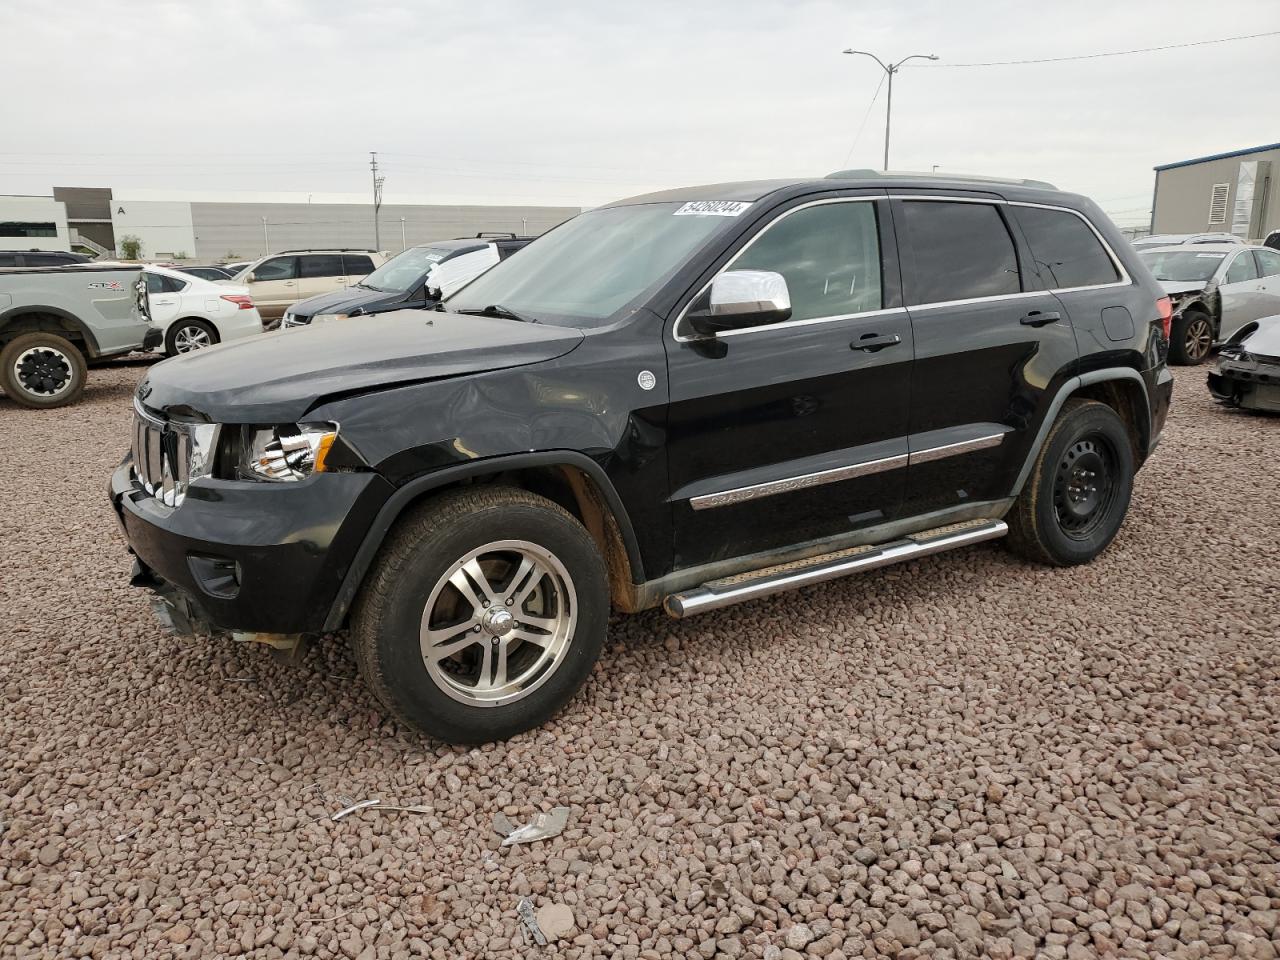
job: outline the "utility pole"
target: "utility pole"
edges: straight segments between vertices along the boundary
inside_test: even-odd
[[[269,244],[268,231],[267,224],[269,219],[265,216],[261,216],[264,235],[264,256],[269,254]]]
[[[406,225],[406,218],[402,217],[400,219],[401,224],[402,242],[402,251],[407,250],[406,233],[405,235]]]
[[[884,70],[887,75],[886,121],[884,147],[884,170],[888,171],[889,161],[890,129],[893,77],[907,61],[918,58],[938,61],[939,56],[917,54],[908,56],[895,63],[886,64],[874,54],[849,48],[844,50],[843,54],[860,55],[870,57]]]
[[[374,209],[375,249],[381,250],[380,239],[379,211],[381,206],[383,186],[386,178],[378,176],[377,152],[370,152],[373,183],[373,203]]]

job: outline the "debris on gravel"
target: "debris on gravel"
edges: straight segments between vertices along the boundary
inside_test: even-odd
[[[508,819],[500,812],[495,818],[495,829],[499,829],[501,825],[508,828],[501,845],[506,846],[531,843],[553,838],[560,835],[566,827],[570,811],[569,807],[556,807],[549,811],[538,813],[532,821],[519,827],[513,827]]]
[[[0,957],[290,958],[683,958],[1024,957],[1276,957],[1280,940],[1280,496],[1280,420],[1222,409],[1208,401],[1200,372],[1179,370],[1172,418],[1154,458],[1138,475],[1130,516],[1113,546],[1091,565],[1055,570],[1019,562],[996,542],[678,622],[657,612],[613,619],[608,646],[586,688],[555,720],[506,743],[465,749],[428,742],[388,720],[357,679],[344,635],[327,636],[290,665],[259,648],[213,639],[179,641],[157,626],[144,594],[128,585],[128,558],[102,488],[128,443],[132,389],[146,368],[127,364],[96,369],[81,404],[49,411],[22,410],[0,397],[5,532],[0,541],[0,822]],[[493,823],[526,824],[558,804],[571,811],[558,837],[504,848]],[[518,909],[567,908],[574,923],[553,946],[533,948]],[[417,815],[330,817],[331,811],[369,797],[421,798]]]

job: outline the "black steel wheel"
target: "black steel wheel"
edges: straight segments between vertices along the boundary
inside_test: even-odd
[[[1131,496],[1134,472],[1133,442],[1127,424],[1112,407],[1096,401],[1070,400],[1065,404],[1039,452],[1033,468],[1008,517],[1010,546],[1014,551],[1033,560],[1054,565],[1072,565],[1088,562],[1104,551],[1117,534],[1124,519]]]

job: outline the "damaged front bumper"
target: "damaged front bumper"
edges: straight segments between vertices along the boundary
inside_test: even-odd
[[[1280,358],[1260,357],[1245,354],[1234,356],[1222,356],[1207,377],[1208,388],[1214,399],[1231,406],[1267,412],[1280,413]]]
[[[349,564],[390,487],[383,478],[371,473],[334,473],[287,485],[220,482],[191,485],[181,506],[166,507],[134,483],[128,460],[113,473],[109,495],[133,556],[132,584],[150,590],[159,619],[180,634],[191,636],[221,632],[278,646],[290,644],[294,635],[322,632]]]

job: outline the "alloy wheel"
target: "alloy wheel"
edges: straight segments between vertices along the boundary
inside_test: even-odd
[[[212,340],[207,330],[202,327],[192,324],[179,327],[174,336],[174,350],[178,353],[185,353],[204,348],[212,345]]]
[[[71,388],[74,380],[73,366],[70,358],[61,349],[45,346],[36,346],[24,351],[15,360],[13,370],[15,379],[22,389],[33,396],[45,398],[57,397]]]
[[[485,544],[458,560],[438,580],[425,605],[420,630],[421,652],[429,677],[450,697],[473,706],[490,707],[508,704],[527,696],[547,681],[563,661],[572,641],[577,618],[577,601],[572,580],[562,563],[546,549],[524,540],[503,540]]]
[[[1211,349],[1213,336],[1209,321],[1202,317],[1196,317],[1188,324],[1184,344],[1184,348],[1187,358],[1193,362],[1198,362],[1207,357]]]
[[[1060,530],[1072,539],[1083,540],[1091,536],[1108,515],[1116,490],[1116,457],[1108,439],[1096,432],[1080,438],[1067,449],[1057,468],[1054,487],[1054,508]]]

